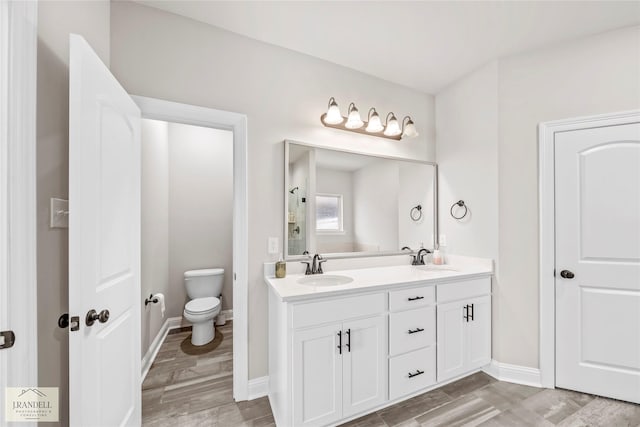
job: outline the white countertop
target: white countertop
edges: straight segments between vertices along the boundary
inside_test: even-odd
[[[326,275],[337,275],[351,277],[353,281],[344,285],[326,286],[313,286],[296,283],[300,279],[306,277],[314,277],[301,274],[293,274],[281,279],[273,277],[264,277],[267,283],[283,301],[291,301],[357,293],[367,291],[381,290],[386,287],[391,287],[421,283],[443,283],[467,278],[484,277],[493,274],[493,264],[491,260],[465,257],[455,257],[450,264],[440,266],[429,264],[422,266],[401,265],[364,268],[348,270],[325,271]]]

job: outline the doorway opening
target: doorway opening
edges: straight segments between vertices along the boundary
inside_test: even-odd
[[[233,368],[232,335],[232,320],[233,245],[233,131],[157,120],[141,119],[141,299],[144,303],[141,320],[141,352],[144,356],[143,372],[148,370],[142,385],[142,423],[151,422],[156,415],[165,418],[174,416],[175,404],[163,408],[161,402],[169,398],[174,403],[180,399],[172,396],[173,390],[189,389],[190,393],[179,394],[188,401],[193,399],[203,387],[217,390],[217,404],[233,402],[232,382]],[[215,403],[203,401],[204,409]],[[193,408],[188,412],[197,412],[199,408]]]
[[[206,233],[193,239],[192,246],[185,242],[180,257],[186,257],[186,252],[194,250],[196,245],[206,246],[227,260],[225,267],[210,256],[204,261],[174,268],[172,289],[169,295],[165,295],[166,313],[164,327],[155,337],[151,334],[146,338],[153,350],[143,361],[143,376],[147,374],[155,357],[161,351],[161,344],[168,335],[166,342],[175,341],[183,333],[182,342],[193,332],[179,330],[187,324],[183,316],[188,298],[184,282],[185,271],[219,268],[225,268],[220,317],[227,317],[227,323],[216,331],[219,335],[214,338],[213,342],[203,346],[186,347],[187,351],[194,352],[201,365],[207,361],[205,355],[207,345],[229,350],[227,366],[232,368],[232,381],[228,375],[226,381],[231,382],[232,396],[227,392],[228,398],[238,401],[248,400],[248,372],[247,283],[248,269],[247,133],[246,115],[144,97],[131,96],[142,111],[143,125],[143,145],[145,140],[144,130],[148,123],[155,123],[156,131],[162,127],[189,130],[193,133],[219,137],[227,141],[226,152],[216,151],[209,145],[209,153],[190,160],[203,166],[198,174],[195,167],[188,167],[188,151],[197,148],[198,142],[190,143],[181,137],[174,148],[183,160],[181,168],[189,171],[198,183],[205,179],[212,185],[208,191],[217,191],[212,187],[226,181],[227,197],[218,199],[214,193],[210,199],[198,201],[197,186],[188,181],[174,189],[173,194],[177,197],[168,210],[173,210],[176,223],[185,233],[201,229],[197,221],[189,221],[189,209],[210,214],[201,216],[202,222],[226,213],[230,221],[224,230],[226,238],[231,237],[231,245],[220,242],[207,242],[216,238]],[[143,319],[148,310],[160,311],[159,303],[150,303],[156,307],[143,310]],[[178,205],[189,202],[200,203],[192,208]],[[215,167],[220,158],[225,158],[226,165]],[[154,294],[152,290],[142,296],[142,302]],[[141,341],[144,355],[144,335]],[[172,191],[166,199],[169,204]],[[171,180],[171,168],[167,178]],[[143,277],[143,290],[146,283]]]

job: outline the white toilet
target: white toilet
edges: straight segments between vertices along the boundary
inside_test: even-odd
[[[184,281],[187,294],[190,299],[185,306],[183,315],[186,320],[192,324],[192,336],[191,341],[194,346],[201,346],[207,344],[213,340],[215,335],[214,320],[221,310],[221,302],[220,300],[223,287],[224,275],[224,269],[220,268],[213,268],[209,269],[205,269],[186,271],[184,274]]]

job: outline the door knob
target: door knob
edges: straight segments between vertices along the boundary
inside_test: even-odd
[[[560,273],[561,277],[567,279],[572,279],[575,277],[574,273],[568,270],[562,270]]]
[[[94,310],[92,309],[87,313],[85,321],[87,326],[92,326],[95,322],[97,320],[101,323],[106,323],[108,320],[110,315],[109,310],[105,309],[98,313]]]

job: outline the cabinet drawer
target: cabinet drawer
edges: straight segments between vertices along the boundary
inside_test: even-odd
[[[437,285],[437,299],[438,303],[463,299],[490,294],[491,292],[491,279],[489,277],[484,278],[468,280],[452,283]]]
[[[435,347],[434,346],[391,358],[389,362],[389,396],[390,400],[418,391],[436,383],[436,370]]]
[[[435,336],[436,312],[435,307],[431,306],[390,314],[389,329],[390,355],[394,355],[403,353],[431,345],[435,343]]]
[[[308,303],[293,304],[292,311],[292,324],[293,328],[299,328],[354,318],[363,316],[379,314],[385,312],[385,293],[374,294],[341,298]]]
[[[389,311],[397,311],[431,305],[435,302],[435,286],[423,286],[414,288],[392,291],[389,292]]]

